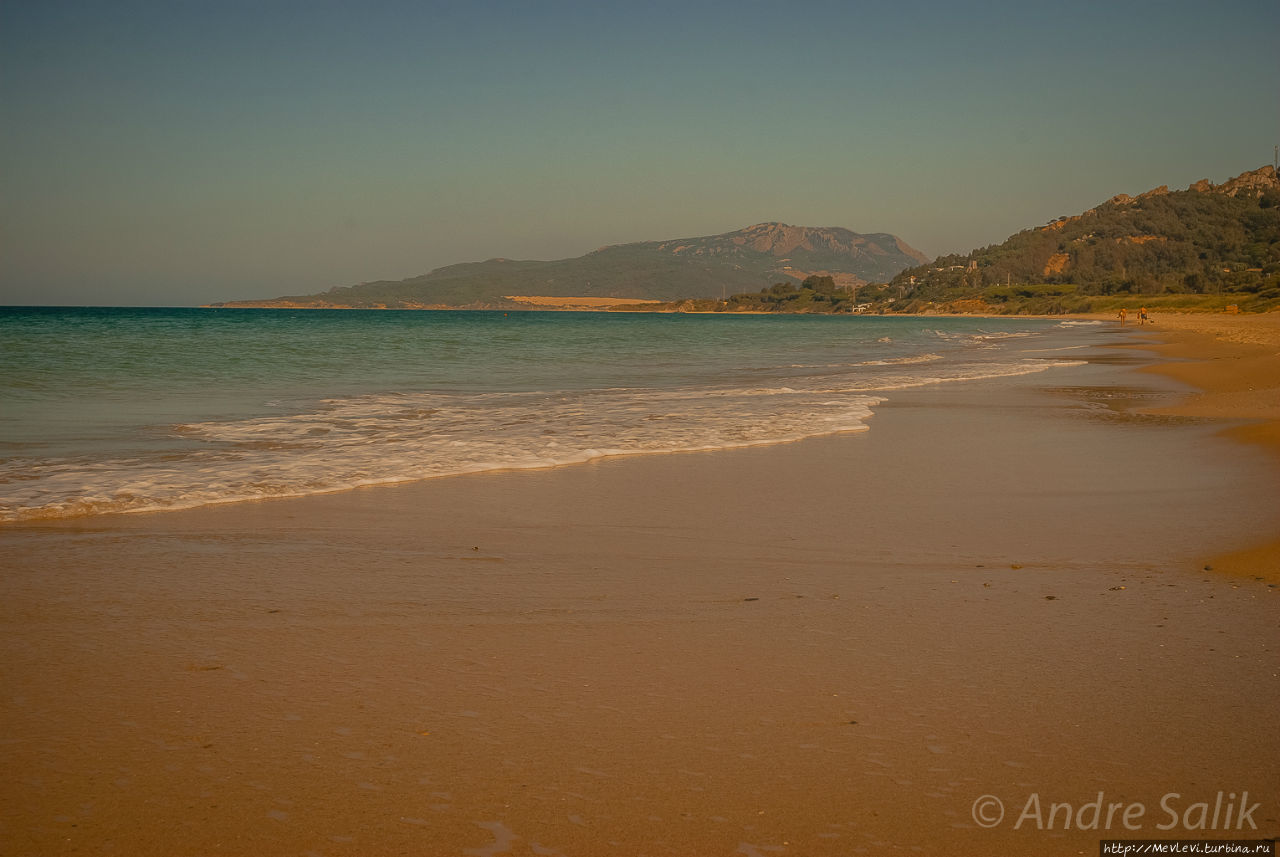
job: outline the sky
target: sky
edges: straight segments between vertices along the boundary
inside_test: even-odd
[[[493,258],[569,258],[609,244],[723,233],[764,221],[893,233],[931,257],[1000,242],[1018,230],[1087,209],[1117,193],[1225,179],[1271,162],[1280,136],[1280,4],[1274,0],[1011,2],[744,0],[729,2],[361,2],[9,0],[0,5],[0,304],[181,305],[318,292],[337,285],[414,276],[444,265]]]

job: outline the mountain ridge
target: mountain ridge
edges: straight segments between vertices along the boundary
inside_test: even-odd
[[[555,260],[516,260],[500,257],[439,267],[419,276],[397,281],[379,281],[332,288],[322,293],[209,304],[222,307],[409,308],[512,308],[518,306],[510,296],[535,295],[672,300],[690,297],[718,297],[726,293],[764,288],[781,279],[800,281],[814,273],[836,276],[846,287],[886,280],[908,266],[927,261],[927,257],[890,233],[857,233],[842,227],[805,227],[770,221],[715,235],[607,245],[575,258]]]

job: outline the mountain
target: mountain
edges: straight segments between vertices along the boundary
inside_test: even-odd
[[[903,270],[885,288],[863,290],[864,299],[876,297],[895,311],[917,312],[938,309],[973,311],[1073,312],[1105,309],[1130,297],[1155,305],[1236,304],[1242,309],[1266,309],[1280,304],[1280,181],[1273,166],[1265,166],[1216,185],[1204,179],[1179,192],[1162,186],[1135,197],[1123,193],[1079,215],[1059,218],[1041,227],[1021,231],[1004,242],[964,254],[940,257],[931,264]]]
[[[661,300],[720,296],[732,292],[757,291],[781,280],[800,281],[813,274],[830,276],[843,287],[886,281],[905,268],[928,260],[896,236],[882,233],[860,234],[841,228],[798,227],[780,223],[763,223],[720,235],[606,246],[580,257],[553,261],[522,261],[499,259],[453,265],[400,281],[382,281],[335,288],[320,294],[282,297],[268,300],[224,302],[213,306],[444,308],[494,308],[518,306],[509,296],[567,296]]]

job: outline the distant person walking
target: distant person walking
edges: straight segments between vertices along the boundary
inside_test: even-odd
[[[1144,306],[1139,309],[1139,315],[1140,325],[1144,325],[1148,320],[1147,310]]]
[[[1121,326],[1125,326],[1127,315],[1127,308],[1120,308],[1118,315]]]

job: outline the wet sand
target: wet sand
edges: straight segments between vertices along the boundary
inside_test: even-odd
[[[1247,316],[1214,314],[1161,316],[1154,350],[1172,359],[1150,367],[1146,370],[1174,378],[1196,388],[1196,392],[1160,412],[1240,422],[1224,431],[1229,437],[1255,445],[1274,456],[1280,456],[1280,312],[1263,315]],[[1280,582],[1280,540],[1275,532],[1252,534],[1247,548],[1208,560],[1215,570],[1248,578],[1262,576],[1272,582]]]
[[[1280,532],[1279,465],[1261,448],[1221,435],[1222,421],[1174,410],[1187,387],[1174,377],[1136,372],[1151,355],[1113,347],[1134,335],[1109,326],[1081,331],[1081,349],[1045,356],[1092,360],[1039,375],[903,391],[877,409],[870,431],[768,448],[613,460],[546,471],[478,475],[301,499],[0,529],[2,668],[0,854],[606,855],[1096,854],[1099,838],[1261,837],[1279,835],[1280,591],[1267,580],[1203,570],[1204,560]],[[1013,827],[1032,797],[1081,809],[1101,794],[1106,804],[1144,805],[1139,830],[1099,829]],[[1162,799],[1179,811],[1247,790],[1258,830],[1230,831],[1163,829]],[[984,794],[1004,802],[1005,819],[985,830],[972,811]]]

